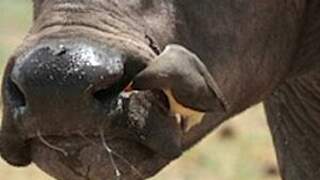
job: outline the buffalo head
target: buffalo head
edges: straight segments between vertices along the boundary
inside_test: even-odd
[[[9,163],[16,166],[25,166],[33,162],[50,175],[60,180],[99,179],[119,178],[124,179],[143,179],[153,175],[187,149],[197,142],[232,113],[227,114],[221,108],[204,116],[200,124],[188,131],[182,130],[180,121],[169,109],[170,99],[160,90],[150,90],[126,92],[126,88],[139,72],[145,69],[164,49],[168,44],[177,43],[187,47],[192,45],[199,53],[207,49],[191,41],[192,33],[187,27],[193,26],[187,21],[190,16],[184,9],[189,9],[182,1],[158,0],[135,0],[131,1],[113,0],[94,0],[88,1],[76,0],[34,0],[34,19],[32,28],[23,42],[9,60],[5,71],[2,88],[3,118],[0,134],[0,154]],[[217,46],[223,46],[231,41],[222,39],[217,42]],[[224,78],[223,74],[219,74],[220,85]],[[211,77],[207,71],[206,78]],[[209,108],[214,110],[215,106]],[[202,63],[200,67],[205,67]]]
[[[168,109],[167,100],[161,91],[124,92],[125,88],[136,74],[144,68],[160,51],[160,42],[154,36],[156,30],[152,30],[150,22],[145,16],[156,18],[149,13],[163,11],[154,7],[153,2],[145,1],[130,2],[124,1],[61,1],[55,0],[42,1],[34,0],[34,24],[29,34],[21,45],[8,61],[2,85],[3,105],[3,119],[0,140],[1,144],[0,148],[2,157],[12,165],[24,166],[34,162],[43,170],[58,179],[103,179],[117,177],[124,179],[142,179],[155,173],[173,159],[179,156],[182,151],[182,132],[172,113]],[[169,10],[160,19],[165,23],[169,23]]]

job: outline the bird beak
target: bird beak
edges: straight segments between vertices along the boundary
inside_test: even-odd
[[[128,93],[129,92],[130,92],[134,90],[132,86],[133,82],[130,82],[124,89],[123,91]]]

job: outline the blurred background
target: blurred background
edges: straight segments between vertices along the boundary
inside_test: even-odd
[[[275,156],[262,105],[257,105],[227,122],[222,126],[212,133],[194,148],[187,152],[179,159],[168,166],[155,177],[151,180],[280,180],[275,160]],[[31,24],[32,8],[31,0],[0,0],[0,78],[6,61],[15,48],[22,40]],[[32,165],[25,168],[13,168],[0,159],[0,180],[54,180]]]

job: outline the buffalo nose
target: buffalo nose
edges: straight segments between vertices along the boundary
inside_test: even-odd
[[[125,59],[122,53],[116,49],[96,46],[85,43],[54,43],[50,42],[50,44],[42,44],[17,59],[12,69],[8,85],[9,98],[16,106],[27,107],[31,110],[37,108],[41,108],[45,104],[46,108],[52,108],[59,107],[68,108],[68,106],[91,103],[96,100],[101,101],[105,100],[106,95],[110,98],[122,85],[118,83],[123,79]]]

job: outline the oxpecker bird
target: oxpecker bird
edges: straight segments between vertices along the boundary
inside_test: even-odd
[[[206,67],[196,55],[182,46],[176,45],[168,45],[160,55],[155,58],[152,62],[134,78],[127,89],[136,90],[143,90],[158,89],[163,91],[166,95],[168,99],[170,110],[175,113],[178,120],[181,124],[184,131],[189,131],[194,126],[201,122],[206,112],[214,111],[218,108],[228,109],[228,104],[225,97],[223,95],[214,79],[211,75]]]

